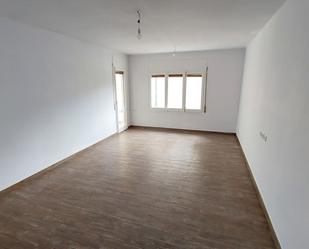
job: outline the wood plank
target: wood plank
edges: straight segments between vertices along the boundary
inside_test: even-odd
[[[116,249],[222,249],[271,249],[275,248],[267,222],[258,200],[240,147],[234,134],[225,134],[143,128],[135,127],[113,136],[65,161],[53,169],[15,186],[13,190],[0,194],[0,241],[1,249],[34,248],[93,248]]]

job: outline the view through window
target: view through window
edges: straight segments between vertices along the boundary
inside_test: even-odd
[[[177,74],[173,75],[169,75],[168,78],[168,97],[167,106],[168,108],[177,109],[182,109],[183,95],[183,75],[179,74],[180,75]]]
[[[187,75],[186,82],[186,99],[185,108],[189,110],[200,110],[202,106],[202,94],[203,80],[202,75],[198,75],[190,74],[192,75]]]
[[[151,79],[151,107],[154,108],[165,108],[165,75],[153,75]]]
[[[158,109],[192,111],[202,111],[203,101],[204,78],[202,73],[187,73],[185,74],[164,74],[152,75],[151,80],[151,108]]]

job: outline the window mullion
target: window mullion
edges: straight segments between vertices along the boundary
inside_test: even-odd
[[[158,95],[157,91],[158,93],[157,79],[156,77],[155,82],[155,107],[159,106],[158,105],[158,98],[157,100],[158,96],[156,95]]]
[[[168,79],[167,75],[169,74],[165,74],[165,109],[167,109],[168,105]]]
[[[207,75],[204,73],[203,72],[202,85],[202,89],[201,104],[201,110],[203,113],[205,108],[206,102],[206,79]]]
[[[187,76],[187,72],[186,72],[183,77],[183,96],[182,100],[183,98],[182,104],[182,108],[185,113],[186,110],[186,105],[185,107],[186,99],[186,90]]]

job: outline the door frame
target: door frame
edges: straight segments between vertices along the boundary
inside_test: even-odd
[[[128,129],[128,118],[127,99],[127,93],[125,77],[125,71],[123,70],[117,70],[113,65],[113,82],[114,100],[114,106],[116,121],[116,127],[117,133],[119,133],[124,131]],[[124,105],[125,114],[124,116],[125,122],[125,126],[121,128],[119,127],[118,116],[118,110],[117,95],[116,80],[116,76],[117,72],[119,74],[120,72],[123,76],[123,87]]]

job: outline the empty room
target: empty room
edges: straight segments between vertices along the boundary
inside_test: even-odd
[[[309,249],[309,80],[309,0],[41,0],[0,0],[0,249]]]

